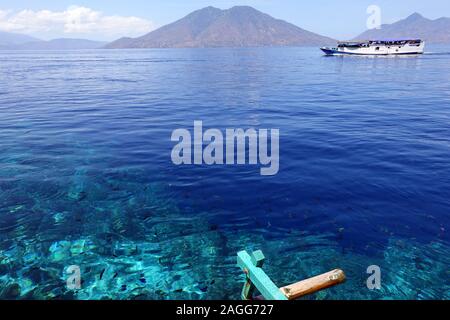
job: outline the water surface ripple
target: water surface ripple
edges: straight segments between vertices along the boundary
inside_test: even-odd
[[[57,52],[0,52],[0,298],[37,299],[221,299],[239,299],[243,276],[235,265],[235,253],[242,249],[262,249],[268,258],[265,268],[277,284],[282,285],[338,267],[345,269],[349,279],[345,285],[309,297],[313,299],[450,299],[449,272],[450,135],[450,48],[430,47],[430,55],[399,57],[322,57],[317,48],[126,50],[109,50]],[[280,173],[273,177],[261,177],[256,166],[174,166],[170,159],[172,129],[192,128],[194,120],[202,120],[205,128],[279,128],[281,133]],[[81,266],[83,283],[80,291],[66,290],[64,269],[72,264]],[[382,290],[370,292],[365,285],[367,266],[375,264],[382,268]]]

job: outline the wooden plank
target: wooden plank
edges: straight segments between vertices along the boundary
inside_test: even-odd
[[[291,285],[280,288],[280,291],[285,295],[288,300],[294,300],[304,296],[336,285],[344,282],[346,278],[344,272],[341,270],[337,269],[327,273],[308,279],[299,282]]]
[[[263,295],[266,300],[287,300],[287,298],[260,267],[259,267],[254,264],[262,265],[263,258],[262,253],[255,252],[252,257],[245,251],[240,251],[237,256],[237,263],[240,268],[246,273],[247,278],[249,278],[258,291]]]

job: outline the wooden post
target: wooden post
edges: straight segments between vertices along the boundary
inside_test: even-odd
[[[244,272],[246,275],[246,283],[245,283],[242,291],[241,298],[244,300],[252,300],[255,289],[255,287],[252,282],[249,275],[249,270],[245,267]],[[265,258],[261,250],[257,250],[259,251],[255,251],[250,255],[251,261],[256,267],[261,268],[263,266]]]
[[[346,278],[344,272],[341,270],[337,269],[327,273],[308,279],[299,282],[291,285],[280,288],[280,291],[290,300],[294,300],[304,296],[310,294],[320,291],[320,290],[328,288],[344,282]]]
[[[255,288],[268,300],[287,300],[287,298],[272,281],[262,269],[262,266],[265,258],[262,252],[260,250],[253,252],[252,257],[245,251],[238,252],[237,262],[238,266],[246,273],[246,282],[242,291],[242,298],[246,300],[252,299]]]

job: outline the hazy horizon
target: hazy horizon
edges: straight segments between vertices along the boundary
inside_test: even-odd
[[[40,39],[47,40],[59,38],[73,38],[103,41],[111,41],[125,36],[134,37],[143,35],[162,26],[173,22],[196,10],[209,6],[225,9],[238,5],[246,5],[251,6],[278,19],[287,21],[307,30],[336,39],[350,39],[367,30],[366,23],[368,17],[367,8],[374,4],[381,8],[381,23],[386,24],[392,23],[405,18],[411,14],[417,12],[430,19],[450,16],[450,5],[447,1],[439,0],[424,1],[420,0],[388,2],[387,0],[381,0],[376,3],[364,0],[357,3],[347,0],[338,2],[329,0],[321,0],[314,3],[298,3],[292,0],[284,1],[282,5],[272,0],[230,1],[222,0],[210,1],[199,0],[188,3],[178,0],[167,2],[158,0],[152,1],[131,0],[126,2],[114,3],[104,0],[85,1],[81,0],[75,3],[71,1],[63,0],[56,3],[47,0],[32,4],[27,1],[20,0],[16,1],[6,0],[0,6],[0,31],[12,32],[29,35]]]

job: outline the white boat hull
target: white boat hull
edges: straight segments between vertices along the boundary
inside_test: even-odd
[[[342,47],[332,48],[326,47],[320,48],[325,54],[330,55],[387,55],[424,54],[425,44],[426,43],[422,42],[417,45],[412,45],[408,44],[404,45],[373,45],[366,47]]]

